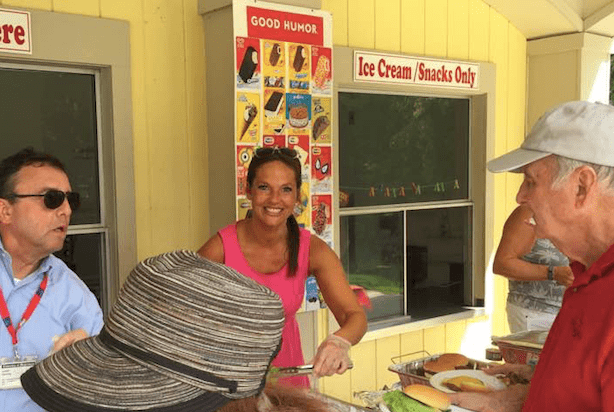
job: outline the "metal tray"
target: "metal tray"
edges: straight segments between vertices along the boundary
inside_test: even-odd
[[[443,354],[430,355],[426,357],[419,359],[403,363],[396,363],[394,359],[401,359],[402,357],[409,356],[416,353],[411,353],[391,358],[392,363],[388,368],[388,370],[396,373],[399,375],[402,386],[406,386],[412,384],[421,384],[429,386],[433,386],[429,383],[430,377],[425,376],[424,367],[424,363],[438,359]],[[476,360],[469,358],[468,366],[464,368],[456,368],[459,369],[483,369],[488,367],[491,363]]]

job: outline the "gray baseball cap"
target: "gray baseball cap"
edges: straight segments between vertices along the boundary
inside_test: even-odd
[[[492,172],[520,172],[523,166],[553,154],[562,156],[572,159],[610,167],[614,167],[614,107],[606,104],[581,101],[570,101],[555,107],[541,116],[524,140],[521,147],[488,162],[488,169]]]

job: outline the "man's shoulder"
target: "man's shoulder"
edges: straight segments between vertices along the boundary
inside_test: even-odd
[[[58,283],[64,283],[73,284],[81,286],[85,286],[85,284],[81,278],[62,260],[54,255],[50,255],[45,263],[46,267],[43,269],[48,271],[51,281]]]

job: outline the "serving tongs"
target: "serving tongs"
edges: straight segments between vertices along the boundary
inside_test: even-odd
[[[280,377],[295,376],[308,375],[313,372],[313,364],[304,365],[289,367],[285,367],[279,368],[273,367],[269,370],[268,375],[269,378],[273,377],[275,378]],[[354,364],[350,363],[347,369],[352,369]]]

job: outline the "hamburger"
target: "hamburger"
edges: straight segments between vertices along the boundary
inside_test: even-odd
[[[463,368],[467,368],[469,363],[469,359],[465,356],[461,354],[455,353],[446,353],[441,355],[437,358],[431,361],[425,362],[423,366],[424,370],[425,376],[429,377],[437,373],[444,371],[459,369]]]
[[[433,412],[448,411],[450,408],[450,402],[446,394],[432,387],[418,384],[412,384],[404,387],[402,391],[399,390],[386,393],[383,398],[386,405],[392,412]]]

